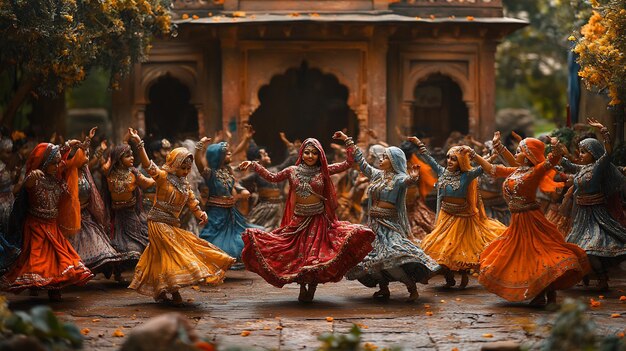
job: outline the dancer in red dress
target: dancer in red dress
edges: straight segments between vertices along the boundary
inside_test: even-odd
[[[333,138],[343,140],[348,148],[348,159],[344,162],[328,165],[323,149],[318,140],[309,138],[302,144],[296,164],[277,173],[272,173],[256,162],[243,162],[239,168],[243,170],[251,166],[262,177],[271,182],[289,181],[290,189],[282,222],[281,227],[269,233],[258,229],[247,229],[242,235],[245,246],[242,253],[242,259],[247,269],[260,275],[268,282],[276,287],[295,282],[300,284],[299,302],[312,302],[317,285],[321,283],[340,281],[348,270],[357,265],[372,249],[375,234],[367,227],[337,220],[336,215],[337,201],[334,187],[330,179],[330,175],[345,171],[353,164],[354,142],[342,132],[336,132]]]

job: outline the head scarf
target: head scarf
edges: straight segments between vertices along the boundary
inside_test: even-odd
[[[368,151],[368,154],[373,156],[374,159],[373,166],[378,168],[380,164],[380,159],[385,152],[385,148],[381,145],[377,144],[371,145]]]
[[[199,199],[200,197],[199,184],[201,184],[204,180],[194,161],[192,163],[191,170],[187,178],[190,184],[192,190],[195,196]],[[181,143],[192,155],[195,151],[195,142],[190,139],[186,139]]]
[[[479,195],[478,186],[478,179],[474,178],[467,187],[466,200],[469,206],[470,213],[478,213],[481,218],[487,218],[486,213],[481,199]],[[473,168],[470,161],[468,153],[462,153],[463,147],[461,146],[454,146],[448,151],[447,155],[456,155],[460,171],[463,172],[468,172]],[[438,203],[438,208],[441,206]]]
[[[331,221],[336,220],[336,208],[338,207],[335,188],[331,180],[328,168],[328,162],[321,143],[317,139],[309,138],[302,143],[298,154],[298,158],[296,162],[296,166],[300,165],[303,161],[303,153],[306,147],[311,146],[315,147],[319,153],[318,161],[320,166],[320,171],[322,174],[324,182],[324,193],[320,194],[326,199],[324,202],[326,214]],[[286,204],[281,226],[288,224],[291,219],[295,205],[295,189],[290,187],[288,196],[288,200]]]
[[[531,163],[535,166],[545,161],[546,161],[545,155],[545,145],[541,140],[534,138],[526,138],[519,142],[519,146],[520,150]],[[550,168],[542,179],[539,184],[539,187],[542,192],[547,193],[555,192],[559,188],[563,188],[564,184],[560,182],[553,181],[556,174],[556,170]]]
[[[25,165],[27,174],[31,171],[38,169],[46,171],[44,170],[50,163],[59,153],[59,146],[49,143],[39,143],[32,151],[27,160]]]
[[[228,151],[228,143],[224,142],[208,145],[205,155],[206,160],[208,165],[212,170],[216,170],[223,166],[224,160]]]
[[[608,197],[620,191],[624,184],[624,177],[620,171],[610,162],[602,175],[602,189]],[[598,161],[601,157],[605,155],[606,151],[602,142],[593,138],[589,138],[582,140],[579,144],[579,148],[587,151],[594,157],[594,161]]]
[[[407,170],[407,162],[405,154],[400,148],[392,146],[384,149],[384,152],[389,159],[393,169],[396,174],[394,177],[394,183],[403,179],[409,177]],[[405,235],[410,235],[411,229],[406,208],[406,188],[400,190],[396,205],[398,212],[399,223],[404,232]],[[371,202],[372,196],[370,196],[369,201]],[[372,208],[370,203],[368,208]]]
[[[193,165],[193,154],[188,150],[184,147],[178,147],[167,154],[165,165],[162,166],[162,169],[171,174],[175,173],[175,172],[187,159],[191,160]]]

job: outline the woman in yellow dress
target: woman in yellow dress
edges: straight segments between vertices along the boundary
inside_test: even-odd
[[[149,159],[143,146],[143,142],[135,130],[129,129],[130,140],[136,143],[138,156],[143,166],[156,182],[156,202],[148,214],[148,230],[149,242],[136,267],[134,277],[129,287],[142,294],[152,296],[158,302],[171,302],[182,305],[182,298],[179,292],[179,288],[200,283],[216,285],[222,282],[227,271],[235,260],[218,248],[193,234],[180,228],[179,215],[186,204],[202,226],[207,220],[207,214],[202,211],[186,178],[193,164],[193,155],[185,148],[176,148],[169,153],[162,169]],[[166,295],[171,293],[171,299]]]
[[[447,269],[445,273],[446,283],[445,287],[455,286],[454,272],[461,272],[461,279],[460,288],[465,288],[469,281],[469,270],[478,270],[480,266],[479,256],[487,245],[501,234],[507,227],[501,223],[487,217],[478,193],[477,178],[484,172],[481,167],[472,168],[469,155],[473,151],[469,147],[455,146],[448,151],[446,168],[439,165],[429,154],[423,143],[414,136],[408,139],[419,147],[418,157],[428,164],[437,175],[438,180],[436,185],[438,198],[436,225],[432,232],[422,240],[421,245],[425,253]]]

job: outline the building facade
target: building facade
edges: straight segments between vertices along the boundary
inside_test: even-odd
[[[277,132],[284,131],[291,140],[315,136],[327,145],[334,130],[346,128],[362,142],[368,143],[367,129],[372,129],[381,137],[396,143],[401,134],[430,135],[436,144],[441,144],[452,130],[469,133],[485,140],[493,133],[495,110],[495,54],[497,45],[506,35],[526,25],[524,21],[504,17],[501,0],[408,0],[393,2],[378,0],[228,0],[215,2],[204,0],[176,0],[174,4],[175,22],[178,26],[175,37],[154,43],[148,61],[138,64],[113,97],[113,125],[120,126],[116,133],[117,138],[124,132],[121,126],[132,125],[144,129],[149,136],[179,138],[186,136],[211,135],[217,130],[230,130],[236,136],[244,123],[251,123],[256,131],[255,140],[277,154],[283,151]]]

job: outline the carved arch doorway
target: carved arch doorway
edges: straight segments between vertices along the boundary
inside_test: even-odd
[[[348,134],[355,137],[359,135],[359,124],[356,114],[348,105],[349,90],[346,86],[341,84],[335,75],[324,73],[318,69],[309,67],[305,60],[299,67],[289,68],[285,73],[272,77],[270,83],[261,87],[258,93],[260,105],[249,118],[249,122],[256,131],[254,138],[257,144],[266,148],[272,158],[273,163],[280,163],[286,156],[286,148],[279,138],[279,132],[283,131],[289,140],[298,140],[303,141],[307,138],[312,137],[319,140],[327,153],[331,151],[332,135],[337,130],[347,129]]]
[[[145,113],[146,135],[148,139],[156,139],[167,138],[172,141],[177,140],[182,140],[189,137],[197,138],[198,134],[198,112],[195,106],[190,103],[191,96],[189,88],[179,80],[167,74],[158,78],[149,89],[148,93],[149,103],[146,107]]]
[[[431,145],[436,146],[443,146],[451,132],[456,131],[467,134],[469,130],[469,111],[467,106],[463,99],[463,92],[459,85],[448,76],[437,73],[429,76],[424,80],[418,83],[414,90],[414,100],[412,106],[412,123],[415,133],[422,137],[431,137]]]

